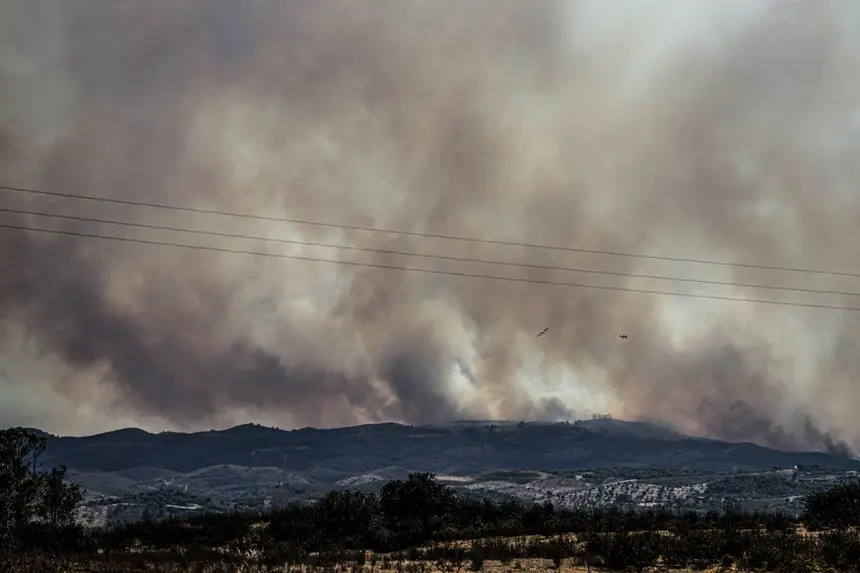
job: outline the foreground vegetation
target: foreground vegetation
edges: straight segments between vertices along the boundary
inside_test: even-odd
[[[413,474],[405,481],[391,481],[376,494],[348,491],[332,491],[317,503],[264,512],[215,514],[91,529],[74,524],[73,511],[81,492],[64,481],[64,469],[39,472],[38,458],[44,450],[44,440],[18,428],[0,433],[0,571],[190,571],[279,570],[426,573],[432,569],[448,573],[492,567],[523,568],[526,561],[560,569],[575,566],[616,571],[660,566],[661,570],[716,567],[800,573],[807,571],[858,571],[860,561],[860,483],[839,486],[807,497],[804,514],[798,519],[775,513],[751,513],[729,508],[704,514],[694,512],[597,510],[581,511],[558,510],[550,504],[536,506],[462,499],[430,474]]]

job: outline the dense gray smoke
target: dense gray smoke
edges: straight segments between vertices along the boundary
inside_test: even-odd
[[[792,2],[757,0],[646,1],[558,0],[171,1],[5,0],[0,12],[0,184],[251,214],[480,238],[769,265],[860,271],[860,147],[860,11],[849,1]],[[693,434],[796,448],[839,450],[860,443],[857,418],[860,312],[688,299],[201,251],[0,229],[0,422],[75,433],[132,424],[191,429],[255,420],[287,427],[340,425],[387,420],[421,423],[467,418],[550,419],[603,410],[624,418],[658,420]],[[70,200],[2,191],[0,207],[280,238],[555,266],[860,292],[860,279],[659,261],[393,235]],[[4,213],[0,223],[336,260],[652,290],[860,307],[860,296],[792,293],[446,261],[112,226]]]

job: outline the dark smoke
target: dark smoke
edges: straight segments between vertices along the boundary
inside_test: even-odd
[[[847,0],[787,4],[768,0],[707,0],[690,9],[649,0],[619,5],[591,0],[474,0],[259,1],[183,0],[156,5],[141,0],[107,3],[49,0],[6,0],[0,11],[0,183],[48,190],[405,230],[760,264],[860,270],[860,243],[852,240],[859,218],[860,50],[857,9]],[[859,324],[856,313],[681,299],[201,252],[0,229],[0,404],[0,421],[75,433],[130,423],[188,429],[257,419],[285,426],[329,426],[371,421],[437,422],[464,418],[565,419],[587,410],[610,411],[617,416],[660,421],[694,434],[777,446],[847,452],[860,440],[856,419]],[[222,231],[530,263],[860,292],[860,279],[708,267],[363,233],[80,202],[1,192],[0,206]],[[805,295],[594,276],[284,246],[249,240],[229,240],[3,214],[1,223],[471,273],[860,307],[858,297]]]

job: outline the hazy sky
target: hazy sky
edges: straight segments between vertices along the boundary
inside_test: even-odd
[[[848,1],[706,0],[471,0],[258,1],[206,0],[91,2],[72,0],[7,0],[0,7],[0,184],[279,217],[481,238],[746,263],[860,272],[860,147],[860,8]],[[103,241],[0,229],[0,425],[25,424],[58,433],[88,433],[134,424],[153,430],[220,427],[252,420],[284,427],[337,425],[386,420],[420,423],[463,418],[561,419],[599,410],[627,418],[660,420],[689,433],[788,447],[834,448],[843,440],[859,446],[860,312],[712,301],[487,280]],[[399,236],[83,202],[0,192],[1,207],[329,243],[566,267],[860,293],[860,278],[688,264]],[[413,258],[56,220],[4,213],[0,223],[353,261],[545,280],[860,307],[860,296],[804,294]]]

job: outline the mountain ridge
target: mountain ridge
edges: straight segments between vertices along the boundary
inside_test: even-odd
[[[411,467],[421,471],[468,474],[480,470],[530,467],[543,469],[624,467],[693,468],[723,470],[738,466],[754,469],[804,464],[859,469],[860,461],[833,453],[783,451],[746,442],[731,442],[687,436],[655,423],[600,419],[571,422],[462,421],[445,424],[413,425],[386,423],[323,429],[307,428],[286,430],[248,423],[221,430],[151,433],[133,427],[82,437],[51,437],[46,460],[80,471],[120,471],[143,466],[181,472],[221,465],[280,468],[289,471],[323,471],[367,473],[381,467]]]

